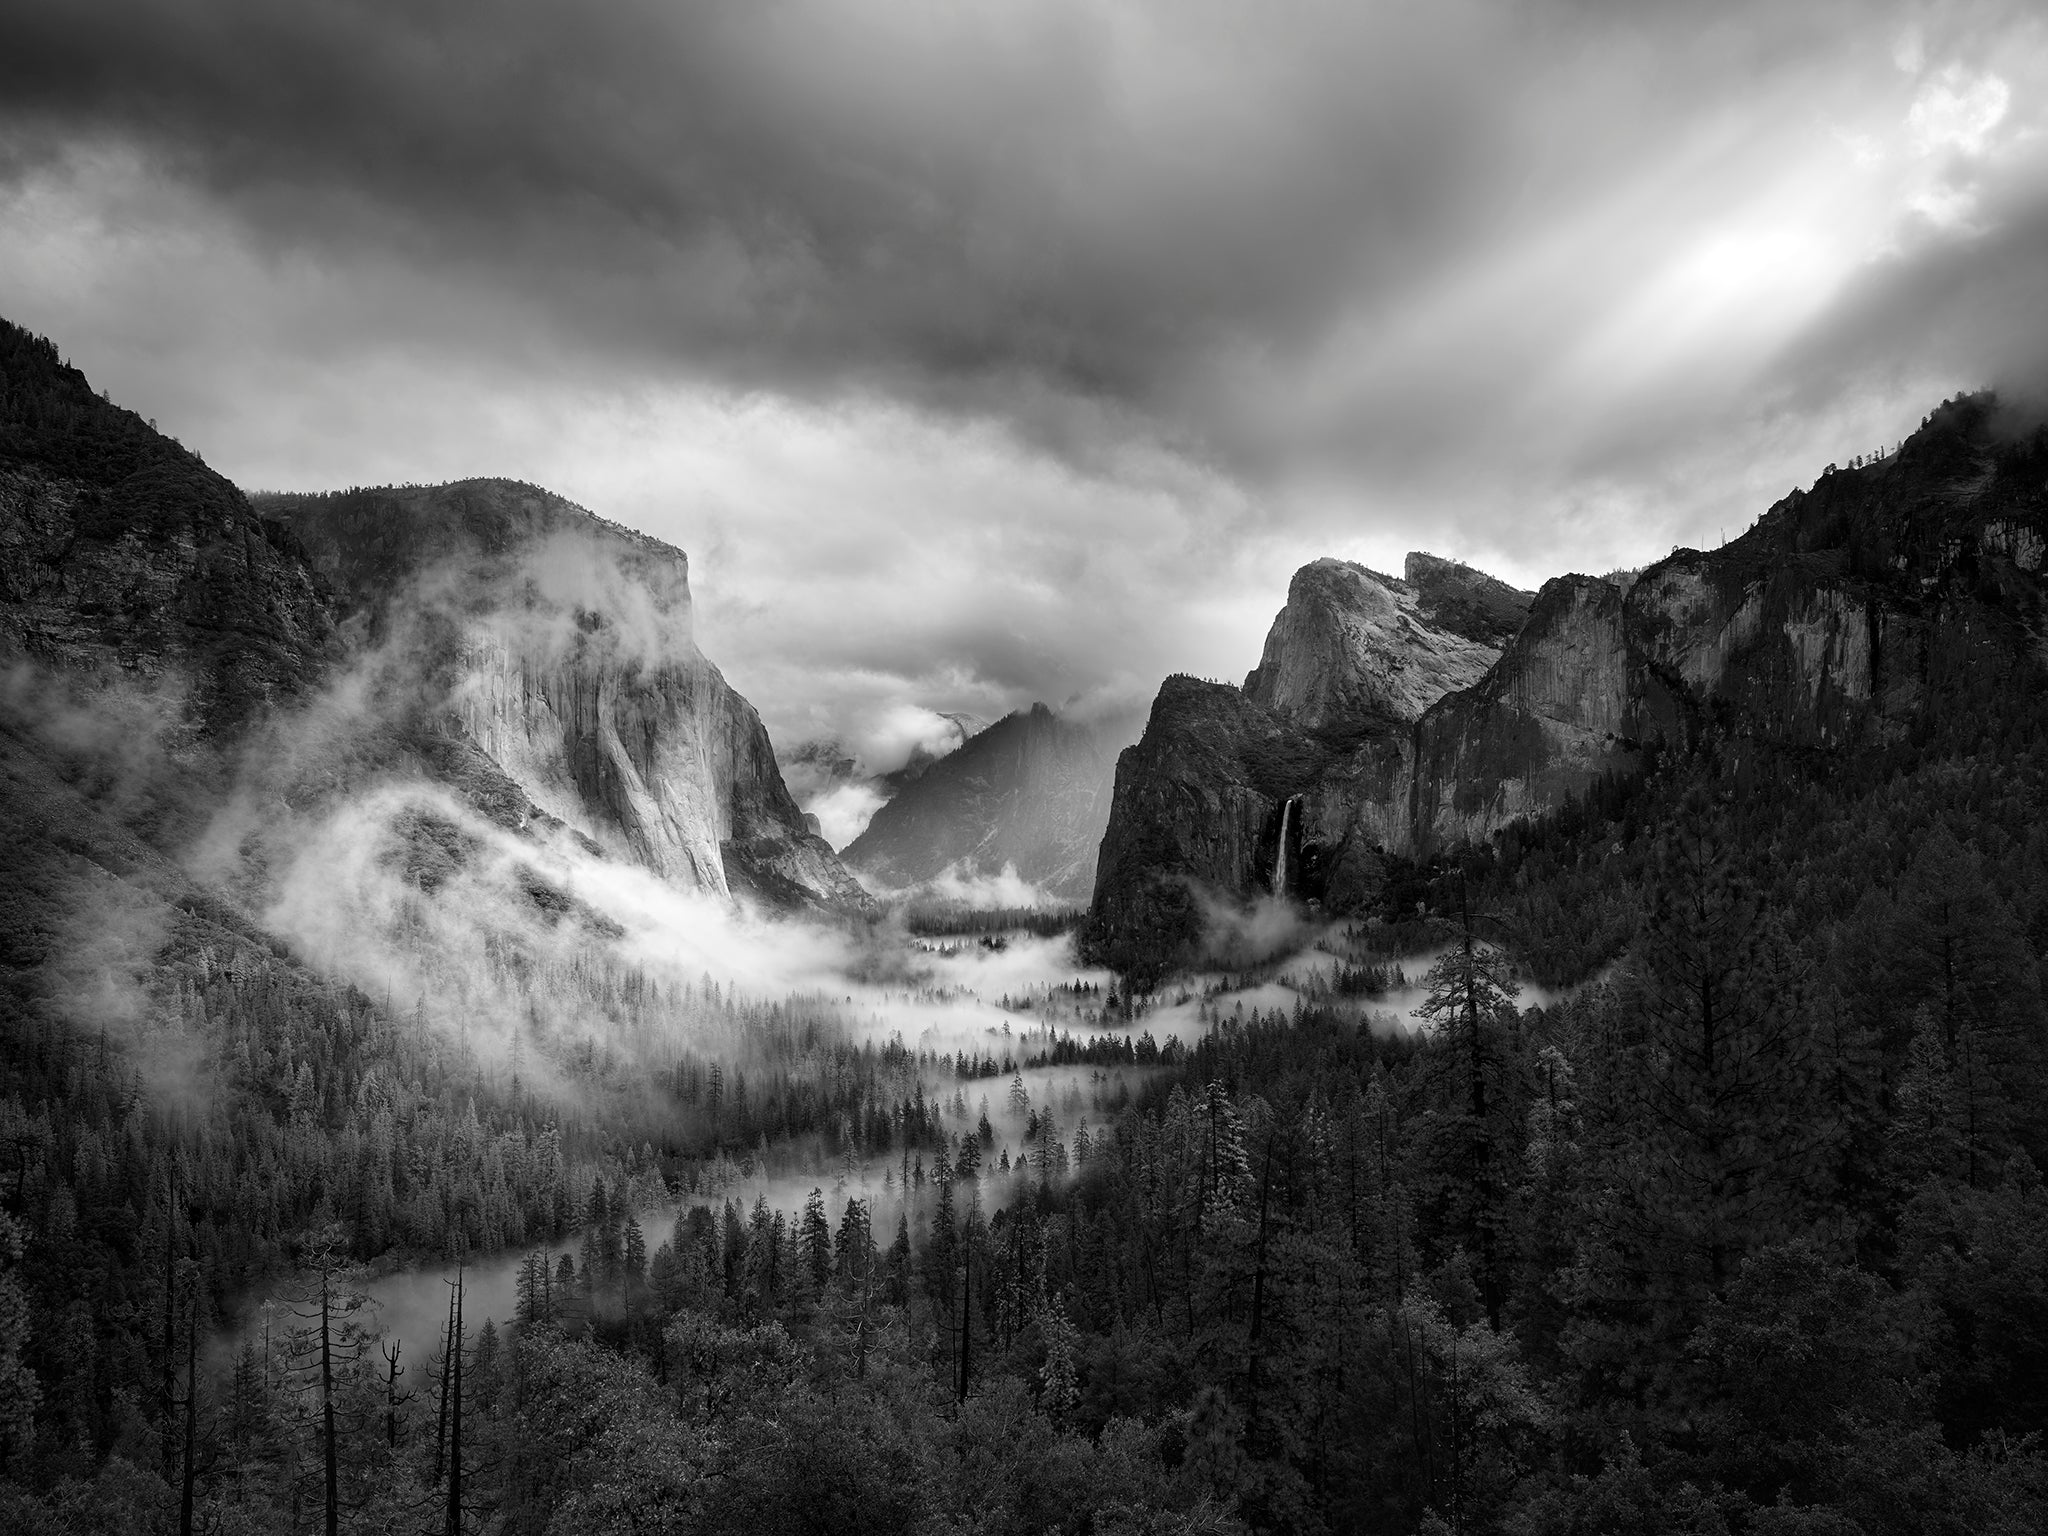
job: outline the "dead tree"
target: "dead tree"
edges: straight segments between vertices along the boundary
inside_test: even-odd
[[[291,1305],[292,1315],[305,1327],[296,1331],[287,1370],[317,1393],[322,1475],[323,1523],[326,1536],[338,1536],[341,1502],[340,1425],[337,1374],[359,1363],[368,1345],[358,1317],[370,1299],[339,1284],[342,1267],[337,1251],[339,1234],[328,1230],[309,1241],[310,1275]]]
[[[461,1536],[463,1455],[462,1444],[462,1392],[463,1310],[464,1290],[461,1268],[458,1264],[456,1279],[450,1283],[452,1295],[452,1323],[451,1346],[447,1359],[446,1374],[452,1382],[452,1408],[449,1415],[450,1438],[445,1536]]]
[[[412,1398],[410,1391],[402,1393],[397,1389],[397,1381],[405,1372],[405,1368],[399,1363],[403,1341],[395,1338],[380,1345],[380,1353],[386,1362],[385,1423],[387,1446],[395,1451],[399,1443],[399,1409]]]

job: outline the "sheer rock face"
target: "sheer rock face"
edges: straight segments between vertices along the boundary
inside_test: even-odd
[[[607,522],[536,488],[500,481],[471,481],[448,486],[267,498],[265,504],[303,540],[317,567],[336,587],[367,670],[441,702],[445,716],[543,811],[609,850],[686,887],[723,895],[738,891],[778,903],[859,908],[868,900],[788,795],[760,718],[693,643],[686,557],[680,551]]]
[[[1710,730],[1807,754],[1874,749],[1910,730],[1928,705],[1978,697],[1994,712],[2002,690],[2038,686],[2048,653],[2048,429],[2015,430],[1987,395],[1944,404],[1895,456],[1828,473],[1780,502],[1736,541],[1713,551],[1679,550],[1629,581],[1566,575],[1547,584],[1496,658],[1458,682],[1474,651],[1499,641],[1511,611],[1475,572],[1451,581],[1426,557],[1411,557],[1402,585],[1334,560],[1304,568],[1243,692],[1173,680],[1162,690],[1144,741],[1123,758],[1085,943],[1102,959],[1145,972],[1188,958],[1200,929],[1194,888],[1236,898],[1267,888],[1281,804],[1301,796],[1300,889],[1341,910],[1373,895],[1382,858],[1488,836],[1516,819],[1552,813],[1606,775],[1632,775],[1655,748],[1686,747]],[[1458,626],[1449,640],[1405,627],[1448,618]]]
[[[1141,741],[1121,757],[1085,943],[1113,964],[1143,971],[1158,952],[1183,957],[1201,931],[1199,891],[1238,895],[1274,888],[1283,824],[1288,838],[1288,896],[1330,892],[1343,899],[1360,899],[1376,878],[1378,850],[1404,841],[1416,722],[1445,692],[1477,681],[1500,653],[1492,640],[1527,608],[1529,597],[1468,568],[1413,555],[1399,580],[1341,560],[1319,560],[1296,573],[1261,660],[1241,690],[1188,678],[1171,678],[1161,691]]]
[[[1355,731],[1367,721],[1409,724],[1445,693],[1474,683],[1499,654],[1498,646],[1463,632],[1470,624],[1450,628],[1432,620],[1426,609],[1446,606],[1429,603],[1422,588],[1348,562],[1324,558],[1301,568],[1291,581],[1287,603],[1269,631],[1260,665],[1247,676],[1243,690],[1247,698],[1308,731]],[[1432,562],[1431,574],[1440,578],[1450,562]]]
[[[1518,817],[1544,811],[1583,791],[1603,773],[1632,768],[1637,760],[1636,704],[1623,621],[1624,595],[1616,584],[1582,576],[1565,576],[1544,585],[1523,628],[1493,668],[1475,686],[1447,697],[1419,721],[1410,802],[1387,826],[1386,846],[1404,848],[1426,836],[1438,840],[1477,839]]]
[[[1093,890],[1098,848],[1108,820],[1120,721],[1093,725],[1065,720],[1041,703],[983,729],[903,785],[844,853],[845,860],[887,886],[903,887],[935,879],[947,873],[993,875],[1008,868],[1057,899],[1085,902]]]
[[[1102,841],[1086,943],[1118,970],[1143,972],[1161,956],[1181,957],[1201,934],[1200,893],[1253,891],[1277,850],[1278,808],[1312,778],[1329,754],[1310,738],[1234,687],[1176,675],[1163,684],[1140,742],[1120,754],[1111,815]]]

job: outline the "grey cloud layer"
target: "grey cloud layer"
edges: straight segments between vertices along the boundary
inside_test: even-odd
[[[1497,560],[1516,580],[1640,559],[1734,524],[1946,387],[2048,376],[2048,166],[2023,144],[2042,131],[2048,38],[2026,4],[1767,0],[1738,5],[1194,0],[606,0],[182,0],[0,0],[0,188],[87,210],[38,257],[43,311],[169,356],[154,377],[206,407],[190,428],[241,477],[293,485],[485,473],[528,476],[691,549],[715,656],[785,737],[851,731],[910,702],[992,715],[1037,697],[1148,692],[1167,666],[1241,673],[1296,561],[1328,552],[1396,561],[1404,546]],[[2011,83],[1997,163],[1951,146],[1912,162],[1962,213],[1870,228],[1893,248],[1848,284],[1801,272],[1801,237],[1839,222],[1812,212],[1854,169],[1834,139],[1905,124],[1929,82],[1950,65]],[[798,402],[821,446],[787,475],[707,489],[680,463],[658,493],[606,469],[650,444],[577,426],[679,384]],[[128,240],[148,248],[107,266],[103,289],[65,294],[66,253]],[[706,417],[652,414],[650,430],[704,431]]]
[[[1383,264],[1413,241],[1444,165],[1471,151],[1482,93],[1468,72],[1469,16],[1372,34],[1333,7],[1290,43],[1262,40],[1256,17],[1219,5],[1148,7],[765,4],[360,3],[280,6],[260,0],[189,4],[80,0],[19,15],[0,63],[0,92],[18,121],[143,141],[172,173],[204,184],[270,240],[374,245],[524,289],[558,320],[611,345],[675,353],[750,383],[877,381],[916,391],[1041,383],[1056,396],[1149,399],[1196,351],[1309,325],[1370,244]]]
[[[1481,334],[1443,323],[1404,352],[1401,309],[1470,249],[1528,238],[1612,185],[1665,173],[1690,120],[1783,90],[1827,101],[1824,69],[1852,40],[1882,37],[1870,7],[1766,5],[1694,20],[1684,7],[1306,4],[1277,10],[1201,0],[1154,5],[719,3],[383,0],[280,6],[268,0],[70,0],[17,11],[0,54],[0,101],[45,150],[94,133],[143,145],[167,173],[203,187],[275,245],[365,250],[506,288],[582,344],[676,362],[734,383],[815,390],[870,386],[1067,435],[1097,428],[1087,404],[1132,408],[1197,451],[1257,464],[1386,420],[1411,429],[1474,399],[1497,408],[1514,377],[1576,320],[1572,295],[1539,312],[1490,314]],[[1307,400],[1296,376],[1336,334],[1388,365],[1358,380],[1322,356]],[[1563,259],[1583,267],[1632,259],[1625,229],[1596,229]],[[38,150],[17,132],[16,164]]]

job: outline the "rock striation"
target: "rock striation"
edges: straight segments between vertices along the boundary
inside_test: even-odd
[[[789,797],[759,716],[694,645],[686,557],[536,488],[498,481],[253,500],[139,417],[104,400],[49,342],[0,321],[0,659],[65,682],[50,698],[80,687],[151,699],[151,741],[178,756],[182,803],[225,792],[250,752],[267,762],[266,792],[292,799],[346,788],[398,766],[453,789],[507,827],[544,816],[569,824],[593,843],[692,889],[751,895],[776,903],[863,910],[871,903]],[[308,718],[349,693],[376,701],[307,754]],[[258,746],[255,736],[290,715],[294,729]],[[276,761],[287,738],[311,761]]]
[[[1711,732],[1823,757],[1882,749],[1936,709],[1996,708],[2016,688],[2037,686],[2048,649],[2048,432],[2016,429],[1990,395],[1947,402],[1892,456],[1828,472],[1778,503],[1738,539],[1714,551],[1680,550],[1631,579],[1559,576],[1517,613],[1500,584],[1411,556],[1400,587],[1359,567],[1321,560],[1297,573],[1258,667],[1240,690],[1169,679],[1139,744],[1122,758],[1084,944],[1097,957],[1145,976],[1192,957],[1206,897],[1241,897],[1269,888],[1275,867],[1300,871],[1290,896],[1319,898],[1340,911],[1371,899],[1388,855],[1424,855],[1557,810],[1606,777],[1632,777],[1657,750],[1689,748]],[[1281,825],[1300,826],[1298,857],[1273,858]]]
[[[1140,742],[1121,756],[1083,946],[1118,968],[1145,972],[1166,957],[1184,958],[1200,936],[1205,898],[1268,892],[1282,879],[1289,897],[1361,900],[1377,879],[1381,849],[1402,842],[1418,722],[1438,700],[1481,679],[1501,654],[1500,641],[1526,615],[1531,596],[1465,566],[1420,554],[1409,556],[1400,579],[1348,562],[1321,559],[1297,571],[1259,662],[1241,689],[1179,676],[1163,685]]]
[[[368,676],[431,701],[436,719],[477,750],[542,811],[612,852],[685,887],[791,904],[859,909],[868,899],[790,797],[760,717],[694,645],[686,556],[667,544],[610,523],[539,488],[500,479],[261,499],[264,510],[292,531],[336,593],[344,627]]]
[[[1098,848],[1107,824],[1118,748],[1135,735],[1136,721],[1078,722],[1063,718],[1041,703],[972,734],[958,749],[925,765],[876,811],[863,833],[843,851],[846,861],[882,886],[903,888],[947,875],[997,875],[1007,868],[1055,898],[1082,904],[1093,891]]]
[[[1354,734],[1378,724],[1409,724],[1445,693],[1474,683],[1500,654],[1500,640],[1429,604],[1422,586],[1409,579],[1394,579],[1353,563],[1324,558],[1302,567],[1291,581],[1286,605],[1269,631],[1260,665],[1245,678],[1244,696],[1309,732]],[[1451,564],[1420,555],[1409,557],[1407,572],[1439,577]],[[1516,594],[1516,615],[1526,608],[1527,594]],[[1493,580],[1471,571],[1480,582]]]

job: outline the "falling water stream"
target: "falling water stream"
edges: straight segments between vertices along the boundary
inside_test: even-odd
[[[1292,818],[1299,797],[1289,797],[1283,805],[1273,878],[1273,891],[1276,896],[1283,897],[1287,894],[1289,835]]]

